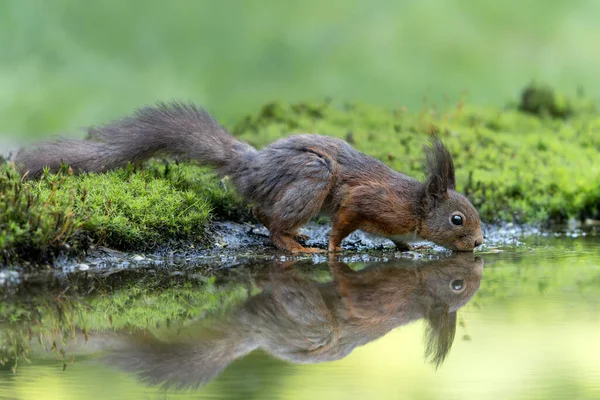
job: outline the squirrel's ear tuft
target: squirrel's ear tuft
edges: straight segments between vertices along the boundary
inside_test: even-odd
[[[442,200],[448,197],[448,191],[446,185],[439,176],[435,175],[430,175],[426,182],[426,194],[427,198],[433,202],[429,205],[435,206],[438,201]]]
[[[454,190],[456,186],[454,166],[452,158],[448,150],[437,135],[433,135],[431,139],[431,144],[425,148],[427,159],[427,170],[428,172],[427,187],[428,194],[438,197],[445,195],[447,190]]]
[[[456,331],[457,317],[456,311],[450,312],[447,307],[439,305],[430,310],[426,316],[428,323],[425,336],[426,344],[425,356],[428,362],[434,365],[436,369],[443,363],[449,353],[453,343]]]

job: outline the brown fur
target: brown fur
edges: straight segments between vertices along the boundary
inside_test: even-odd
[[[254,214],[268,229],[274,245],[293,253],[324,251],[320,249],[305,248],[297,242],[299,228],[318,214],[331,215],[333,224],[329,244],[329,252],[340,251],[343,239],[357,229],[389,237],[402,250],[410,249],[405,240],[420,237],[454,250],[471,251],[483,241],[478,213],[464,196],[455,191],[455,173],[451,156],[438,137],[433,136],[431,145],[427,150],[428,179],[424,183],[392,170],[381,162],[358,151],[342,140],[326,136],[303,134],[285,137],[258,151],[234,138],[205,111],[193,105],[180,103],[162,104],[143,108],[133,115],[103,126],[90,128],[88,140],[61,140],[44,143],[36,148],[23,150],[16,157],[16,163],[23,173],[32,178],[40,175],[44,167],[57,171],[63,162],[71,166],[75,173],[90,171],[99,172],[133,163],[140,163],[157,154],[166,153],[185,157],[206,165],[212,165],[221,176],[229,176],[240,194],[254,204]],[[453,225],[449,219],[455,212],[463,216],[463,226]]]
[[[274,264],[272,269],[257,278],[262,292],[246,300],[242,305],[216,320],[197,322],[170,335],[164,331],[159,337],[146,330],[132,334],[113,335],[103,346],[114,350],[107,360],[110,364],[136,374],[150,384],[178,388],[198,387],[211,381],[233,361],[259,349],[288,362],[299,364],[328,362],[346,357],[356,348],[382,337],[397,327],[422,319],[428,323],[425,333],[425,354],[427,361],[438,367],[449,354],[455,335],[457,310],[465,305],[478,290],[482,276],[483,260],[470,254],[458,254],[448,258],[424,262],[420,267],[410,260],[399,260],[392,263],[372,264],[357,273],[341,262],[330,262],[333,282],[321,283],[302,277],[295,270],[283,271],[282,265]],[[463,282],[462,290],[453,290],[451,283],[459,280]],[[110,333],[101,334],[97,340],[105,340]],[[97,341],[90,333],[90,342]]]

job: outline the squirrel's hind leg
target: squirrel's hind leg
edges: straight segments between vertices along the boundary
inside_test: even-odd
[[[313,248],[305,247],[296,241],[292,234],[277,231],[273,231],[270,236],[270,237],[273,242],[277,247],[288,251],[293,254],[306,253],[312,254],[313,253],[323,253],[327,250],[317,248]]]
[[[274,223],[274,220],[266,215],[266,213],[258,206],[253,208],[253,213],[258,220],[269,230],[271,240],[275,246],[281,249],[289,251],[293,254],[304,253],[318,253],[325,252],[325,250],[316,248],[306,248],[296,241],[309,238],[305,235],[302,235],[298,233],[299,226],[286,229],[281,227],[281,219]],[[299,222],[302,224],[303,220]]]
[[[271,224],[270,223],[268,218],[259,206],[255,206],[252,210],[253,214],[256,219],[268,229]],[[289,234],[297,241],[307,241],[311,238],[307,235],[299,233],[299,228],[285,233]]]
[[[257,217],[268,229],[273,243],[278,247],[294,253],[309,253],[326,252],[321,249],[303,247],[297,240],[308,238],[298,232],[299,228],[319,214],[327,196],[331,190],[336,172],[335,162],[326,154],[313,149],[305,149],[301,153],[296,150],[275,152],[269,156],[269,168],[264,171],[254,190],[254,200],[257,206],[254,213]],[[278,164],[279,168],[272,166]]]

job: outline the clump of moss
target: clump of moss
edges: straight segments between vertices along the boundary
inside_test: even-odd
[[[5,163],[0,170],[0,264],[11,262],[18,258],[24,258],[37,262],[49,262],[67,243],[76,248],[82,248],[86,246],[86,242],[81,239],[81,232],[82,220],[73,214],[74,197],[68,193],[60,200],[56,198],[57,189],[56,180],[48,183],[47,188],[47,194],[43,196],[37,191],[21,182],[20,177],[12,167]]]
[[[519,110],[529,113],[541,116],[547,115],[558,118],[565,118],[572,114],[573,110],[569,100],[564,96],[555,92],[550,86],[532,83],[522,90],[519,106]]]
[[[517,106],[519,111],[532,114],[542,118],[547,117],[565,119],[576,114],[580,116],[583,114],[597,114],[596,102],[592,99],[584,95],[583,88],[579,88],[576,96],[567,96],[562,93],[557,91],[550,86],[545,84],[535,83],[529,83],[521,92],[519,104]]]
[[[241,200],[230,187],[205,169],[189,165],[153,162],[144,169],[125,168],[103,174],[86,174],[72,177],[66,166],[57,174],[44,174],[41,179],[23,182],[12,166],[4,164],[0,181],[0,251],[3,263],[14,262],[18,259],[36,262],[51,262],[60,250],[70,250],[79,253],[90,244],[98,244],[125,250],[151,251],[168,246],[180,247],[190,242],[205,244],[208,239],[207,228],[212,217],[243,219],[248,218],[250,213]]]

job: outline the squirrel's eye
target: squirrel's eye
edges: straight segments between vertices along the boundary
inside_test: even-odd
[[[451,218],[451,220],[452,224],[457,225],[463,225],[463,220],[462,216],[458,215],[453,215]]]
[[[453,280],[450,285],[453,290],[458,291],[462,290],[464,286],[464,281],[461,279],[456,279],[458,280]]]

